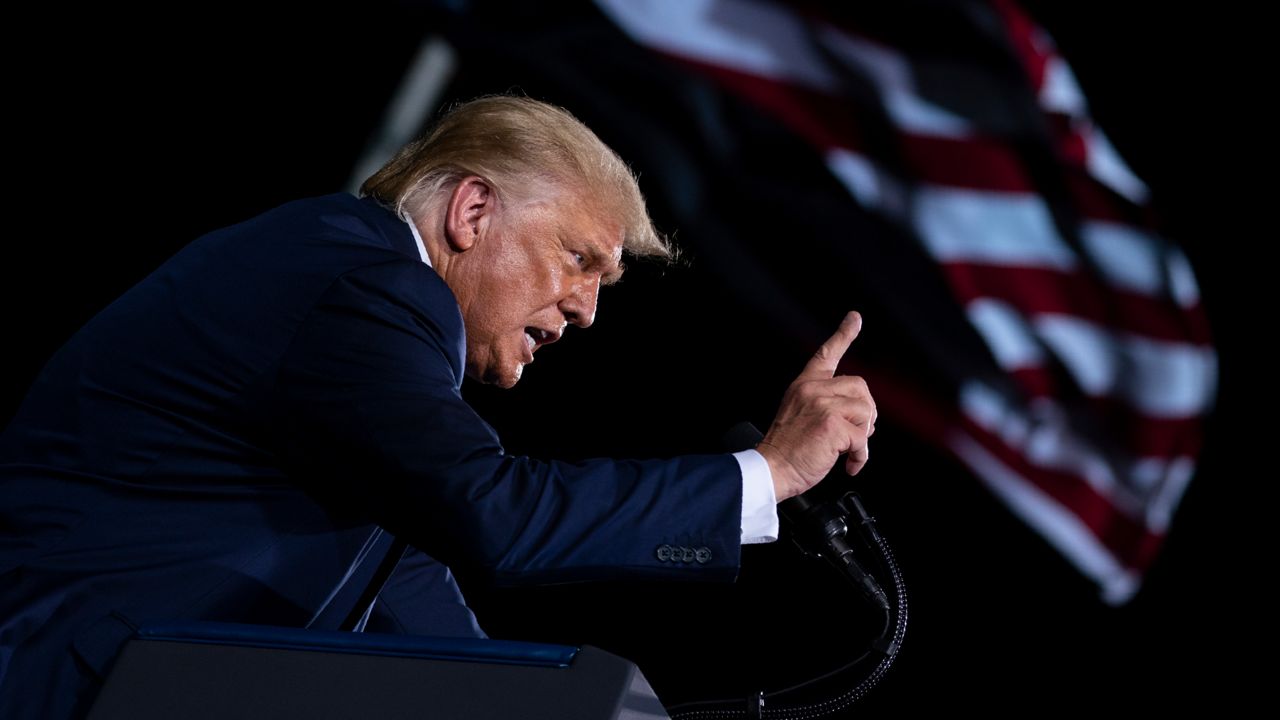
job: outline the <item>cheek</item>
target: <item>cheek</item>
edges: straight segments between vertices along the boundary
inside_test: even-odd
[[[552,302],[559,298],[565,287],[565,270],[559,266],[555,266],[547,271],[544,275],[541,287],[541,294],[543,298]]]
[[[507,256],[493,258],[471,286],[470,301],[465,315],[469,333],[475,333],[478,340],[481,333],[489,339],[494,335],[520,329],[535,321],[534,315],[558,303],[565,285],[566,271],[554,257]]]
[[[525,283],[516,279],[516,275],[505,273],[501,267],[495,267],[493,272],[485,273],[472,288],[467,322],[475,322],[480,326],[491,330],[508,325],[512,322],[512,318],[520,312],[519,308],[522,303],[522,294],[528,290]]]
[[[503,313],[520,321],[522,326],[530,320],[530,316],[556,304],[564,287],[563,273],[559,268],[553,269],[542,267],[532,269],[525,267],[523,273],[513,276],[496,289],[491,300],[494,304],[503,308]]]
[[[501,286],[490,286],[477,295],[473,312],[467,317],[468,333],[487,343],[496,343],[515,342],[515,331],[521,330],[530,323],[530,317],[534,310],[532,301],[528,296],[528,287],[512,281]]]

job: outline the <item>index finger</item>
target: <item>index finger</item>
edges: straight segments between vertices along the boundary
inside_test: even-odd
[[[808,361],[800,374],[800,378],[813,379],[824,379],[833,377],[841,359],[859,333],[862,325],[861,314],[851,310],[842,321],[836,332],[817,350],[812,358]]]

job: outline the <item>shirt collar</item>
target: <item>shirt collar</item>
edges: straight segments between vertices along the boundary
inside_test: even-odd
[[[430,267],[433,265],[428,254],[423,240],[416,225],[406,212],[401,217],[408,225],[416,243],[421,260]]]

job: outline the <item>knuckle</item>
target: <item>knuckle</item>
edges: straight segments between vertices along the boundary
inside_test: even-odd
[[[840,403],[837,398],[830,396],[817,396],[813,398],[812,403],[816,408],[827,414],[831,414],[837,411]]]
[[[826,432],[836,434],[842,434],[847,433],[847,423],[841,418],[834,414],[825,414],[822,419],[822,427]]]

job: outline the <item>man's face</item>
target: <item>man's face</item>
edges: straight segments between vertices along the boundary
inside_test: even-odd
[[[488,218],[474,246],[460,256],[459,271],[451,285],[461,309],[467,332],[467,374],[474,379],[506,388],[514,387],[538,347],[558,340],[569,323],[585,328],[593,322],[599,288],[618,279],[623,238],[621,225],[594,211],[588,202],[567,191],[547,194],[532,202],[499,206]]]

